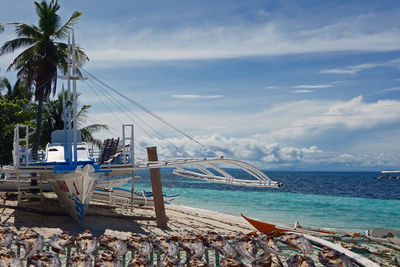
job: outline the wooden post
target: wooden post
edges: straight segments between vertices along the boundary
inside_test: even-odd
[[[166,218],[164,202],[162,188],[160,173],[160,169],[158,168],[156,169],[150,169],[150,175],[154,200],[154,205],[156,217],[157,225],[157,227],[164,229],[167,228],[167,218]],[[158,161],[157,151],[156,147],[147,147],[148,160],[151,161]]]
[[[131,193],[131,212],[133,212],[134,196],[134,168],[132,171],[132,177],[131,184],[132,182]]]

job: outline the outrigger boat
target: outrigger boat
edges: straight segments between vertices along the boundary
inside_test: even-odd
[[[127,203],[131,203],[132,198],[131,195],[131,190],[126,189],[122,188],[114,188],[108,189],[96,188],[93,194],[93,199],[111,202],[117,202],[119,199]],[[133,203],[140,206],[154,206],[154,196],[152,192],[143,191],[141,192],[134,192]],[[163,194],[164,204],[168,204],[172,201],[182,195],[178,194],[169,195]]]
[[[81,141],[81,135],[77,129],[76,80],[86,80],[78,74],[78,67],[76,57],[74,36],[72,32],[72,46],[68,37],[68,74],[59,78],[67,80],[67,98],[63,104],[64,108],[63,113],[64,129],[52,133],[52,143],[47,146],[45,159],[41,161],[32,161],[29,153],[28,126],[22,125],[16,125],[14,132],[14,148],[13,152],[14,166],[10,169],[0,169],[0,173],[9,173],[17,177],[18,185],[18,202],[21,203],[21,182],[24,178],[24,174],[31,174],[39,180],[40,184],[47,181],[57,195],[61,205],[78,223],[83,223],[86,210],[99,180],[127,179],[133,176],[134,170],[143,169],[156,169],[168,167],[174,167],[177,175],[213,182],[217,182],[241,186],[266,187],[278,188],[283,184],[274,181],[258,169],[246,163],[236,160],[220,158],[174,159],[153,161],[139,160],[134,160],[134,151],[133,124],[122,125],[122,140],[107,139],[103,144],[103,152],[97,160],[89,156],[87,144]],[[226,167],[233,166],[247,172],[254,179],[238,179],[229,174],[222,166]],[[188,137],[193,141],[198,142],[140,105],[138,106],[152,116]],[[109,87],[85,70],[81,69],[97,82],[115,92],[113,88]],[[136,102],[118,92],[117,93],[135,104]]]
[[[78,75],[74,36],[72,34],[72,47],[70,44],[70,38],[68,38],[68,68],[67,75],[60,78],[67,80],[67,100],[63,104],[63,112],[64,130],[60,130],[54,131],[51,135],[51,143],[47,145],[46,152],[44,160],[37,162],[30,161],[28,145],[28,136],[29,130],[28,126],[21,125],[17,125],[14,132],[14,149],[13,153],[14,165],[14,172],[19,183],[22,174],[32,173],[34,178],[39,175],[41,180],[46,180],[58,197],[60,204],[69,214],[73,219],[80,223],[83,223],[86,211],[98,179],[105,172],[100,169],[100,164],[96,163],[94,159],[89,156],[87,144],[82,142],[80,133],[77,129],[77,98],[76,81],[84,79]],[[21,138],[20,134],[25,134],[25,138]],[[20,192],[20,184],[18,184],[18,189]],[[20,146],[24,143],[25,146]]]
[[[302,228],[296,222],[296,226],[292,228],[293,227],[280,226],[272,224],[251,219],[241,214],[241,216],[260,232],[265,234],[276,233],[294,232],[297,233],[313,235],[336,235],[340,233],[336,232],[321,230]]]
[[[294,227],[290,227],[280,226],[259,221],[249,218],[241,214],[241,216],[245,219],[260,232],[266,234],[270,234],[273,236],[283,233],[295,233],[300,234],[307,239],[312,242],[313,245],[317,245],[319,247],[326,247],[330,249],[335,250],[346,255],[354,262],[361,266],[365,266],[378,267],[378,264],[375,263],[367,258],[360,255],[347,249],[346,249],[339,245],[324,239],[325,238],[334,235],[336,236],[343,235],[343,233],[334,232],[330,231],[301,228],[298,225]]]
[[[31,189],[31,179],[34,179],[38,177],[33,177],[29,174],[24,175],[24,179],[19,181],[15,175],[7,174],[3,174],[0,178],[0,192],[7,191],[11,191],[13,192],[18,191],[18,185],[20,186],[20,190],[27,191]],[[115,176],[108,176],[100,177],[96,185],[96,188],[115,188],[120,187],[132,179],[131,175],[125,177]],[[49,192],[53,190],[47,181],[43,181],[40,189],[44,192]]]

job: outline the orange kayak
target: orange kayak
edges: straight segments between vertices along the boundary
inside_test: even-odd
[[[240,215],[245,219],[254,227],[260,232],[266,234],[274,233],[279,234],[277,233],[292,232],[305,234],[332,235],[339,234],[341,233],[321,230],[308,229],[304,228],[294,228],[282,226],[278,226],[276,225],[263,222],[248,218],[242,214]]]

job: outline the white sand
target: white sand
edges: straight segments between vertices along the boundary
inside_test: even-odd
[[[203,233],[209,231],[216,231],[221,234],[234,234],[240,232],[249,232],[255,230],[243,218],[211,211],[203,210],[187,207],[171,205],[166,205],[166,213],[168,220],[168,229],[162,229],[158,228],[155,220],[155,213],[153,207],[144,207],[134,206],[132,213],[129,207],[124,207],[108,208],[104,205],[97,205],[89,207],[85,221],[83,225],[79,225],[70,217],[66,214],[50,215],[46,212],[63,212],[55,199],[46,199],[45,203],[45,213],[41,214],[41,207],[40,202],[26,203],[21,207],[33,208],[40,213],[36,213],[8,208],[0,208],[1,223],[5,223],[15,227],[16,231],[20,232],[28,227],[33,229],[42,235],[47,238],[56,233],[67,231],[71,234],[76,235],[88,229],[96,236],[107,234],[121,238],[126,238],[132,233],[154,234],[159,236],[174,235],[180,235],[188,231],[199,233]],[[17,201],[13,200],[7,200],[5,205],[17,206]],[[131,217],[136,216],[150,218],[145,220],[136,220]]]

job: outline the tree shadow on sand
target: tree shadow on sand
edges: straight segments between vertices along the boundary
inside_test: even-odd
[[[68,231],[70,234],[75,236],[85,230],[90,230],[93,234],[93,235],[98,237],[104,234],[107,229],[115,231],[148,234],[150,234],[142,228],[141,224],[134,220],[156,220],[152,217],[136,216],[125,216],[117,212],[107,205],[90,205],[89,207],[83,224],[79,224],[70,217],[61,207],[56,199],[45,199],[43,207],[43,211],[40,202],[32,202],[25,204],[14,210],[12,216],[14,216],[14,226],[19,230],[27,227],[32,228],[36,227],[45,228],[60,229],[60,231]],[[2,216],[2,222],[6,222],[7,219]]]

